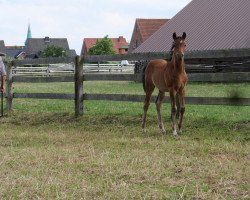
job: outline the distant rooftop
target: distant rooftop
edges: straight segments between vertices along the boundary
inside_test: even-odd
[[[177,32],[177,35],[181,35],[183,32],[187,32],[187,50],[205,50],[222,49],[245,48],[250,48],[250,1],[248,0],[193,0],[170,20],[164,25],[142,44],[132,52],[164,52],[170,50],[172,43],[172,36],[173,32]]]
[[[137,18],[134,26],[133,32],[130,43],[129,52],[131,52],[145,41],[165,24],[170,19],[145,19]]]
[[[128,43],[124,37],[122,36],[117,37],[119,38],[108,38],[111,39],[114,49],[117,54],[119,53],[120,49],[128,48]],[[98,39],[104,39],[102,38],[84,38],[82,49],[81,55],[87,55],[88,50],[95,45]]]
[[[4,47],[6,48],[6,53],[8,57],[16,58],[20,53],[24,52],[24,46],[8,46]]]
[[[140,18],[136,20],[142,36],[143,41],[144,41],[150,37],[152,35],[161,27],[170,19],[140,19]]]
[[[68,42],[66,38],[52,38],[47,37],[43,38],[28,38],[26,42],[26,47],[25,51],[27,55],[31,54],[35,54],[39,55],[41,52],[42,51],[50,45],[52,45],[64,48],[67,51],[69,51],[69,47]]]

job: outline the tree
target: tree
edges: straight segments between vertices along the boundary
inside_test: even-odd
[[[45,57],[65,57],[67,54],[66,50],[62,47],[57,46],[53,45],[49,45],[42,53],[42,56]]]
[[[115,53],[112,41],[112,40],[106,36],[105,37],[99,40],[99,38],[97,41],[95,45],[89,49],[88,54],[91,55],[110,55],[115,54]]]

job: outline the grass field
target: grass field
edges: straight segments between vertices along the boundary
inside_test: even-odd
[[[163,108],[163,113],[167,135],[160,135],[157,125],[155,106],[151,104],[149,114],[146,134],[142,134],[140,128],[143,103],[96,101],[86,101],[84,105],[85,114],[78,118],[74,117],[74,102],[65,100],[50,100],[14,99],[14,110],[1,118],[0,141],[0,199],[249,199],[249,171],[250,148],[249,144],[250,116],[250,107],[220,106],[204,106],[186,105],[186,110],[182,135],[178,141],[171,136],[170,121],[170,106],[166,103]],[[250,84],[246,83],[238,84],[198,84],[190,83],[187,87],[187,96],[215,96],[226,97],[236,92],[243,97],[250,97]],[[130,82],[85,82],[85,92],[92,93],[105,93],[143,94],[141,85]],[[22,84],[14,84],[14,92],[48,92],[73,93],[75,87],[70,83]]]

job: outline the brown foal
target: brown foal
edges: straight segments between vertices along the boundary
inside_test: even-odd
[[[187,37],[185,31],[181,37],[177,37],[175,32],[173,35],[173,40],[174,40],[172,48],[173,54],[170,63],[162,59],[151,60],[145,69],[145,74],[143,77],[143,82],[144,90],[146,94],[144,104],[144,111],[142,123],[142,129],[145,133],[146,119],[147,111],[150,103],[150,99],[155,87],[159,88],[159,93],[156,101],[156,105],[158,120],[159,127],[162,134],[164,134],[165,130],[162,122],[161,111],[162,103],[164,99],[165,92],[169,92],[170,96],[171,106],[171,116],[173,135],[178,137],[178,133],[176,133],[181,131],[182,122],[185,109],[185,102],[184,98],[185,94],[185,86],[188,79],[185,71],[184,64],[184,54],[186,47],[185,38]],[[176,104],[176,97],[177,93],[179,96],[179,104]],[[178,129],[177,128],[177,116],[179,116]],[[177,108],[177,106],[178,105],[181,107]]]

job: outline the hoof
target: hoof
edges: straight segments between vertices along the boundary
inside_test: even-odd
[[[146,133],[146,129],[144,128],[142,128],[142,132],[143,134]]]
[[[163,135],[167,133],[166,132],[165,129],[160,129],[160,133]]]
[[[174,138],[177,140],[181,139],[180,138],[180,136],[178,135],[174,135]]]
[[[175,131],[174,129],[173,134],[174,137],[178,137],[178,134],[176,130]]]

